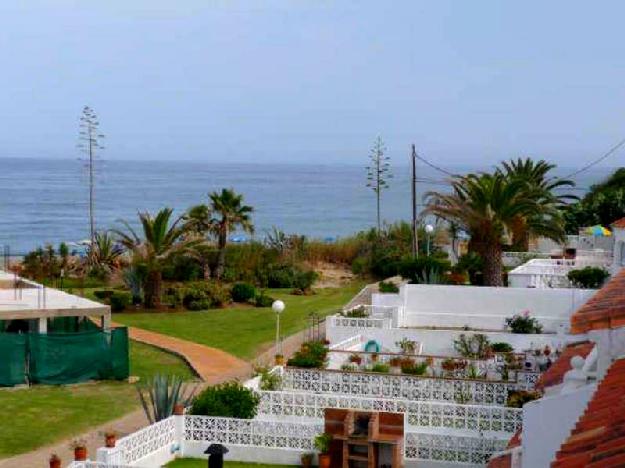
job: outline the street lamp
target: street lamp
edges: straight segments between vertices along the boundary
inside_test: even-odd
[[[431,255],[430,254],[430,236],[433,231],[434,231],[434,227],[432,225],[428,224],[425,227],[425,231],[427,235],[427,256]]]
[[[276,361],[278,361],[278,356],[283,359],[281,346],[280,335],[280,314],[284,311],[285,307],[284,301],[277,300],[272,303],[272,309],[276,315],[276,343],[275,347]],[[278,362],[275,363],[278,364]]]

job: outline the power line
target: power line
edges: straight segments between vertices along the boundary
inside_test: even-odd
[[[570,178],[584,172],[607,158],[613,154],[625,144],[625,138],[624,138],[611,148],[599,158],[595,160],[578,170],[564,177],[565,178]]]
[[[442,173],[451,177],[452,177],[456,176],[452,173],[428,161],[428,160],[421,156],[417,153],[415,153],[415,157],[430,167]]]

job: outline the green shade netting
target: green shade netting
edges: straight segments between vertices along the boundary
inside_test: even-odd
[[[108,331],[95,330],[74,333],[28,334],[10,334],[0,333],[0,385],[9,386],[28,382],[47,384],[67,384],[99,379],[126,379],[129,374],[129,352],[127,328],[119,328]],[[72,325],[68,322],[68,328]]]
[[[27,357],[27,335],[7,333],[0,333],[0,386],[11,386],[23,384],[27,383],[26,355]]]

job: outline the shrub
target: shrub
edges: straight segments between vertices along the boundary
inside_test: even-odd
[[[567,275],[568,278],[575,287],[586,289],[597,289],[601,287],[609,276],[609,272],[602,268],[588,266],[584,268],[570,271]]]
[[[486,335],[482,334],[475,334],[468,336],[464,334],[460,334],[457,340],[453,340],[454,348],[462,357],[478,359],[483,359],[487,357],[491,350],[489,341]]]
[[[403,354],[416,354],[417,350],[417,342],[404,337],[399,341],[395,342],[395,345],[400,349]]]
[[[292,358],[288,360],[287,365],[296,367],[309,368],[322,368],[325,366],[327,354],[327,349],[324,343],[319,341],[311,341],[302,344],[301,349],[295,353],[295,354]]]
[[[245,419],[251,419],[255,417],[257,413],[257,408],[261,398],[253,391],[245,387],[240,382],[228,382],[222,384],[209,387],[200,393],[194,400],[191,409],[191,414],[196,415],[227,417]]]
[[[523,334],[542,333],[542,326],[537,319],[529,316],[529,312],[527,311],[520,314],[516,314],[510,318],[506,318],[506,327],[513,333]]]
[[[256,295],[255,300],[255,306],[258,307],[271,307],[271,306],[275,300],[275,299],[269,296],[264,292],[259,293],[261,294]]]
[[[513,351],[513,347],[508,343],[504,342],[497,342],[491,344],[490,347],[493,352],[504,353],[508,353]]]
[[[231,292],[232,298],[235,302],[247,302],[251,300],[256,297],[256,288],[252,285],[248,283],[236,283],[232,288]]]
[[[124,310],[131,304],[132,298],[131,293],[123,291],[116,291],[111,295],[109,299],[112,312],[120,312]]]
[[[472,285],[482,285],[483,281],[481,274],[483,266],[483,260],[481,256],[474,252],[468,252],[467,254],[461,255],[453,269],[454,273],[465,273],[469,276],[469,280]]]
[[[535,391],[513,390],[508,392],[507,406],[514,408],[522,408],[524,405],[526,403],[540,398],[540,393]]]
[[[104,290],[97,290],[93,292],[94,296],[98,299],[103,300],[109,299],[115,292],[115,291],[108,289]]]
[[[407,360],[403,360],[401,366],[402,373],[414,375],[424,375],[429,367],[427,362],[413,363],[415,362],[410,359]]]
[[[314,446],[321,454],[325,454],[329,452],[330,447],[333,437],[330,433],[322,433],[315,437],[313,442]]]
[[[269,267],[267,274],[267,286],[271,288],[294,288],[295,278],[297,272],[296,268],[291,265],[274,265]]]
[[[228,289],[219,283],[201,281],[187,284],[183,289],[182,296],[182,303],[184,307],[190,310],[202,310],[214,307],[218,307],[222,306],[230,301],[230,293]]]
[[[306,271],[298,271],[295,276],[294,281],[294,288],[303,291],[307,291],[311,289],[318,276],[316,272],[312,270]]]
[[[451,268],[450,262],[448,260],[431,256],[422,256],[417,258],[406,258],[400,263],[399,270],[402,277],[415,284],[424,283],[424,279],[436,277],[442,278],[445,273]]]
[[[390,369],[389,365],[382,363],[374,363],[369,370],[370,372],[379,373],[388,373]]]
[[[379,283],[379,291],[382,293],[398,293],[399,291],[399,287],[393,283],[389,282],[383,281]]]
[[[360,306],[353,309],[346,311],[341,312],[341,313],[344,317],[357,318],[364,318],[369,316],[368,312],[364,306]]]
[[[275,373],[271,373],[270,369],[265,368],[260,371],[260,390],[271,391],[276,391],[280,389],[282,385],[282,378],[279,374]]]

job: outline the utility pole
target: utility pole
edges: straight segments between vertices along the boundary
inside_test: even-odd
[[[414,144],[412,144],[412,152],[411,156],[412,168],[412,181],[411,185],[412,197],[412,253],[414,258],[418,258],[418,240],[417,217],[417,195],[416,186],[417,182],[416,173],[416,150]]]
[[[99,123],[96,113],[89,107],[85,105],[80,120],[80,127],[79,138],[80,142],[78,146],[84,152],[87,157],[89,192],[89,226],[91,245],[95,243],[95,233],[96,229],[95,222],[95,166],[96,150],[105,148],[100,144],[100,140],[104,138],[104,135],[99,133]]]

